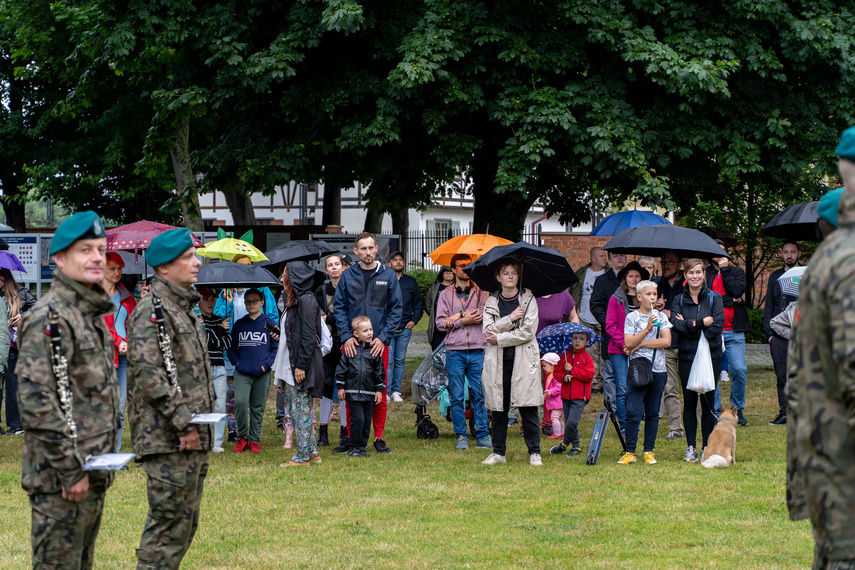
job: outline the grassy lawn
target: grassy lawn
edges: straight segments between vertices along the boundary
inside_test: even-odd
[[[620,446],[612,430],[598,466],[586,466],[583,459],[548,455],[552,440],[543,439],[544,467],[531,468],[522,438],[511,431],[507,464],[490,467],[479,464],[487,454],[484,450],[455,451],[452,427],[429,406],[441,434],[438,440],[418,441],[415,436],[412,404],[390,404],[386,439],[394,453],[357,460],[322,450],[323,464],[306,469],[282,469],[277,465],[289,456],[280,446],[285,438],[275,430],[271,398],[265,420],[261,455],[223,453],[211,458],[199,531],[185,560],[184,568],[480,568],[484,567],[573,568],[803,568],[810,565],[813,545],[809,522],[790,523],[785,504],[785,428],[767,426],[777,410],[773,371],[752,367],[749,372],[747,417],[750,426],[738,429],[737,465],[720,471],[682,462],[686,440],[662,441],[668,427],[662,422],[656,450],[659,465],[616,466]],[[96,551],[96,568],[131,568],[147,509],[143,471],[133,468],[120,474],[109,492]],[[0,437],[0,539],[4,569],[28,567],[30,559],[30,509],[20,485],[21,438]],[[580,426],[583,450],[587,447],[595,414],[603,404],[590,404]],[[408,363],[407,378],[418,364],[415,359]],[[727,402],[728,384],[724,384],[723,401]]]

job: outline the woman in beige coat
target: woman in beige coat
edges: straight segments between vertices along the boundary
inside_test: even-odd
[[[482,377],[485,405],[492,413],[492,429],[493,451],[482,463],[490,465],[505,462],[508,416],[510,405],[519,408],[525,440],[530,456],[530,465],[542,465],[540,453],[540,426],[538,409],[543,403],[543,395],[539,348],[535,335],[538,324],[538,308],[531,291],[518,288],[521,272],[519,264],[512,259],[498,266],[496,277],[501,286],[500,290],[491,294],[486,302],[483,318],[483,328],[488,345],[485,353]]]

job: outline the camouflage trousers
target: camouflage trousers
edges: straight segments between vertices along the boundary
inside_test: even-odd
[[[142,467],[147,473],[147,491],[149,509],[146,522],[137,553],[138,569],[177,569],[190,546],[198,526],[204,482],[209,466],[209,452],[191,451],[150,456],[146,457]]]
[[[828,557],[828,553],[826,547],[817,537],[814,531],[815,546],[814,561],[813,560],[812,570],[855,570],[855,560],[833,560]]]
[[[32,495],[30,501],[32,512],[32,563],[34,569],[87,569],[93,566],[94,547],[99,530],[107,485],[102,481],[90,482],[89,494],[85,500],[75,503],[62,498],[62,494]]]

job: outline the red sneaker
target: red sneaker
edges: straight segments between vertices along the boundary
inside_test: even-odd
[[[235,446],[232,451],[235,453],[243,453],[246,449],[249,444],[245,439],[241,438],[239,438],[236,445]]]
[[[251,453],[260,453],[260,447],[259,443],[254,442],[250,442],[249,445],[249,449]]]

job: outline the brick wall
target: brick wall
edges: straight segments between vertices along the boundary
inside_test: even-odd
[[[543,247],[555,250],[563,254],[567,259],[574,271],[577,270],[590,262],[590,249],[594,247],[600,247],[606,244],[611,238],[611,236],[591,236],[586,234],[561,232],[545,232],[541,234],[541,242]]]

